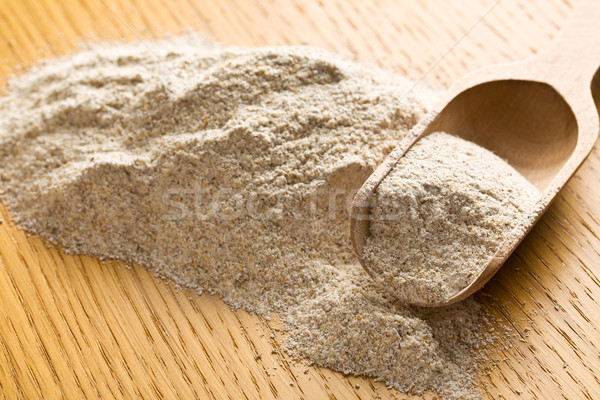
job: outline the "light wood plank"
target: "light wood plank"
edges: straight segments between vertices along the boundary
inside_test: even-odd
[[[101,262],[89,256],[68,256],[15,228],[5,208],[0,208],[0,356],[0,392],[4,398],[165,398],[332,399],[405,398],[401,394],[369,379],[350,377],[324,369],[295,364],[280,351],[272,355],[272,348],[280,349],[285,338],[280,323],[265,321],[240,311],[231,312],[217,297],[176,290],[139,267],[127,268],[120,262]],[[484,65],[523,58],[547,46],[565,20],[574,0],[503,0],[480,22],[481,17],[497,2],[490,0],[447,1],[443,0],[311,0],[301,1],[221,0],[1,0],[0,5],[0,85],[5,82],[9,73],[18,72],[41,58],[65,54],[83,40],[148,39],[193,28],[227,44],[246,45],[313,44],[419,78],[426,73],[423,84],[445,87],[464,73]],[[512,325],[518,335],[513,349],[495,349],[489,376],[483,374],[479,382],[489,398],[600,398],[600,382],[595,373],[600,367],[600,319],[597,312],[600,301],[600,184],[600,153],[596,150],[497,276],[484,289],[489,312]]]

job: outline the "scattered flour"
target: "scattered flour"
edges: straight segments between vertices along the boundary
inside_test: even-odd
[[[473,143],[442,132],[435,132],[418,141],[399,161],[376,189],[369,237],[363,251],[364,259],[373,275],[400,300],[408,303],[429,304],[444,301],[464,288],[475,279],[522,216],[533,209],[540,197],[539,191],[506,162],[488,150]]]
[[[142,44],[104,45],[46,63],[11,81],[0,103],[0,184],[3,199],[19,224],[74,253],[86,253],[139,263],[181,284],[220,295],[229,305],[264,315],[277,311],[286,321],[290,330],[289,351],[318,364],[346,372],[376,377],[401,390],[418,393],[432,389],[447,398],[475,398],[470,374],[477,365],[477,348],[487,345],[486,316],[474,299],[444,310],[424,310],[396,304],[390,295],[372,282],[358,265],[349,245],[348,205],[361,184],[423,114],[432,95],[420,89],[405,97],[413,83],[404,78],[349,62],[325,51],[298,47],[258,48],[224,48],[191,35],[149,43],[152,51]]]

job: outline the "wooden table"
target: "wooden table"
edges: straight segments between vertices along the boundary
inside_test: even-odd
[[[240,311],[232,312],[217,298],[175,288],[155,278],[143,269],[83,256],[68,256],[16,228],[5,208],[0,208],[0,361],[0,391],[6,399],[27,398],[221,398],[338,399],[405,398],[399,393],[369,379],[344,376],[329,370],[292,363],[282,352],[271,353],[272,348],[280,348],[285,337],[277,325]],[[464,0],[458,1],[346,0],[0,0],[0,83],[37,60],[69,52],[82,40],[150,38],[195,29],[228,44],[245,45],[310,44],[334,50],[353,58],[376,63],[421,80],[421,84],[447,85],[464,73],[487,64],[520,59],[546,47],[570,12],[573,0]],[[494,350],[490,373],[481,375],[479,383],[489,398],[600,399],[600,380],[594,374],[600,370],[600,152],[594,152],[494,280],[484,290],[488,311],[514,328],[514,347]]]

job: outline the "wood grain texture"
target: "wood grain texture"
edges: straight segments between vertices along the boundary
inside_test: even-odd
[[[406,398],[399,393],[369,379],[343,376],[330,370],[305,366],[288,359],[280,349],[285,336],[277,322],[265,321],[240,311],[232,312],[218,298],[168,286],[143,269],[83,256],[67,256],[14,226],[5,208],[0,207],[0,334],[0,394],[7,399],[101,398],[332,399]],[[408,74],[424,84],[446,86],[467,72],[488,64],[520,59],[546,47],[565,20],[574,2],[570,0],[418,0],[285,0],[0,0],[0,85],[12,74],[42,58],[65,54],[86,40],[153,38],[194,28],[229,45],[262,45],[310,43]],[[488,311],[513,327],[516,336],[512,348],[494,350],[490,371],[478,380],[488,398],[600,399],[600,317],[597,310],[600,305],[600,152],[596,149],[496,277],[482,290]]]

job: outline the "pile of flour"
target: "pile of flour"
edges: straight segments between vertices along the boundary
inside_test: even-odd
[[[533,209],[541,195],[537,188],[497,155],[476,144],[442,132],[435,132],[418,141],[399,161],[375,190],[369,237],[363,251],[363,257],[373,275],[400,300],[411,303],[430,304],[444,301],[470,284],[480,273],[520,219]]]
[[[471,372],[477,366],[475,349],[486,345],[485,319],[479,305],[472,300],[441,311],[421,310],[398,304],[364,273],[353,256],[349,242],[348,204],[365,179],[424,113],[431,94],[419,89],[408,94],[413,83],[404,78],[353,63],[318,49],[291,47],[265,48],[224,48],[193,36],[186,36],[142,44],[104,45],[48,62],[11,81],[0,103],[0,184],[3,199],[19,224],[74,253],[85,253],[139,263],[183,285],[219,294],[230,306],[261,314],[280,313],[290,328],[289,351],[315,363],[349,373],[374,376],[403,391],[418,393],[432,389],[448,398],[472,397]]]

